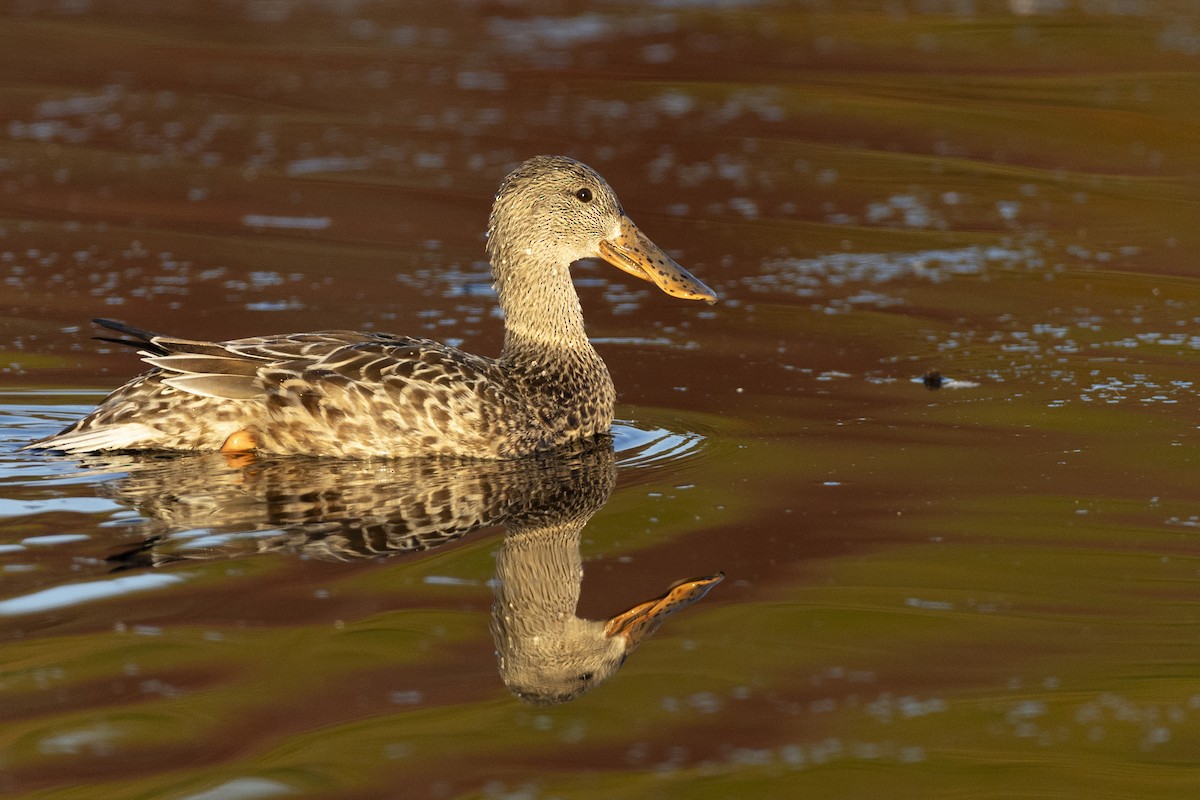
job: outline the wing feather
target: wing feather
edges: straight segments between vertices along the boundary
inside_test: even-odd
[[[265,395],[263,383],[255,376],[219,374],[188,374],[163,378],[162,382],[177,389],[199,396],[230,400],[247,400]]]
[[[163,369],[168,372],[185,374],[211,374],[249,376],[255,376],[262,365],[262,361],[236,357],[229,355],[213,355],[184,353],[165,356],[148,357],[142,358],[144,362]]]

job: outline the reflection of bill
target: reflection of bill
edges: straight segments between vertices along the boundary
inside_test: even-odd
[[[711,588],[723,579],[723,572],[714,575],[677,582],[664,594],[656,599],[641,603],[628,610],[609,619],[605,626],[605,635],[612,636],[620,635],[627,639],[630,651],[643,639],[655,633],[667,617],[684,607],[704,597]]]
[[[419,552],[443,545],[477,530],[502,525],[507,529],[497,560],[492,626],[502,678],[515,695],[534,702],[559,702],[573,698],[611,676],[640,642],[654,633],[669,615],[704,596],[723,576],[719,574],[679,582],[666,593],[602,621],[576,617],[583,575],[580,539],[585,524],[609,499],[616,477],[615,457],[610,441],[599,445],[508,461],[429,459],[378,462],[287,458],[227,457],[217,454],[171,457],[113,455],[84,464],[95,471],[124,473],[100,486],[108,495],[145,515],[149,534],[142,545],[112,558],[119,570],[164,566],[175,562],[240,556],[255,552],[285,550],[323,559],[349,560]]]

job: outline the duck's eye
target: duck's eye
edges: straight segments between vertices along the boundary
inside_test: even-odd
[[[587,203],[591,201],[593,197],[591,190],[585,187],[578,189],[575,193],[575,197],[582,202]]]

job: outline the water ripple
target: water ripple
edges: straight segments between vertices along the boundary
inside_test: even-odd
[[[0,601],[0,617],[49,611],[124,595],[135,592],[161,588],[182,582],[186,577],[185,573],[144,573],[103,580],[58,586],[11,598]]]
[[[613,426],[612,433],[619,466],[623,468],[642,468],[667,467],[697,454],[703,447],[706,438],[697,433],[672,431],[661,428],[639,427],[634,422],[618,421]]]

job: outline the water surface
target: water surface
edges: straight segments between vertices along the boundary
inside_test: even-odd
[[[0,792],[34,798],[480,797],[1187,797],[1200,785],[1200,510],[1196,410],[1200,167],[1200,12],[1189,2],[650,3],[319,3],[13,3],[0,26]],[[577,617],[603,621],[689,578],[725,573],[725,581],[663,624],[615,674],[565,703],[529,703],[510,692],[491,627],[512,516],[494,512],[412,547],[412,493],[448,477],[385,465],[233,463],[223,457],[69,459],[15,449],[72,421],[138,368],[133,355],[90,340],[96,315],[199,339],[325,328],[392,329],[495,355],[501,338],[481,237],[493,192],[508,168],[538,152],[563,152],[599,168],[643,230],[722,296],[714,308],[672,299],[597,262],[574,268],[590,330],[621,397],[610,465],[546,465],[493,483],[578,525],[562,554],[581,563]],[[589,474],[602,490],[574,512],[547,497]],[[950,380],[934,391],[921,378],[934,369]]]

